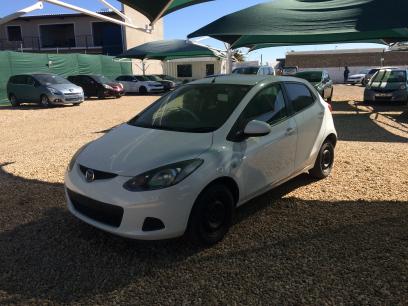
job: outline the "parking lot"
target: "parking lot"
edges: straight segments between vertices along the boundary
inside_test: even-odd
[[[112,127],[129,119],[157,98],[153,96],[131,96],[118,99],[90,100],[77,107],[40,108],[36,106],[0,107],[0,304],[150,304],[338,304],[342,303],[375,304],[407,304],[408,293],[408,105],[365,105],[361,102],[363,87],[336,85],[333,104],[335,121],[339,136],[335,168],[331,177],[322,181],[314,181],[303,175],[252,201],[238,210],[233,227],[223,242],[209,249],[200,249],[181,239],[161,242],[139,242],[116,237],[98,230],[79,221],[68,213],[64,197],[63,175],[70,158],[81,145],[103,135]]]

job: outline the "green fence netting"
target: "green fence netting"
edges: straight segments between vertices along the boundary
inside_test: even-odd
[[[23,53],[8,51],[2,51],[0,54],[0,103],[5,103],[8,101],[7,96],[7,81],[11,75],[40,72],[54,73],[66,77],[70,75],[81,74],[101,74],[111,78],[115,78],[122,74],[132,74],[132,64],[128,62],[114,62],[114,57],[99,55],[71,54],[47,54]]]

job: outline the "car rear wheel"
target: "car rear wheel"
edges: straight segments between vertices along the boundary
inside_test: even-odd
[[[323,144],[318,154],[314,167],[309,172],[312,176],[318,179],[323,179],[329,176],[332,170],[334,163],[334,147],[332,143],[330,141],[326,140]]]
[[[51,105],[49,99],[47,95],[41,95],[40,100],[40,105],[44,107],[50,107]]]
[[[205,189],[198,198],[191,213],[187,233],[190,239],[195,243],[208,246],[215,244],[223,239],[225,235],[228,231],[231,225],[234,209],[234,199],[230,190],[225,186],[221,184],[214,184]]]
[[[139,93],[143,95],[147,94],[147,90],[146,87],[142,86],[141,88],[140,86]]]
[[[10,94],[9,99],[10,102],[13,107],[16,107],[20,105],[20,104],[21,103],[17,102],[17,98],[14,94]]]

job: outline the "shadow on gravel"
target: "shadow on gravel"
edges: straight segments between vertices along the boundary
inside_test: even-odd
[[[302,201],[292,198],[281,198],[286,194],[300,187],[313,182],[308,175],[302,175],[252,201],[238,210],[234,225],[225,241],[211,249],[205,250],[191,245],[182,239],[159,242],[143,242],[128,240],[102,232],[75,219],[66,210],[62,184],[25,179],[5,172],[3,163],[0,167],[0,186],[3,190],[0,195],[0,303],[25,303],[29,301],[46,300],[52,303],[72,303],[89,299],[89,303],[99,296],[101,303],[109,303],[103,297],[122,292],[131,285],[134,297],[142,296],[147,304],[153,304],[160,297],[171,296],[174,288],[184,287],[181,299],[192,299],[197,292],[191,288],[196,286],[203,296],[215,294],[211,288],[213,282],[225,282],[224,276],[233,280],[234,286],[227,281],[223,288],[226,293],[238,286],[248,286],[248,296],[255,294],[249,288],[259,288],[260,283],[265,295],[271,294],[276,300],[281,302],[303,293],[309,295],[309,285],[320,283],[327,273],[331,274],[330,283],[321,285],[335,290],[331,296],[336,296],[344,283],[348,289],[351,282],[370,291],[377,290],[382,279],[391,277],[395,287],[401,280],[397,273],[385,274],[384,269],[405,273],[404,262],[395,260],[396,256],[408,248],[408,212],[406,202],[383,203],[379,202],[348,202]],[[380,207],[385,213],[368,217],[372,206]],[[385,264],[377,269],[375,277],[371,278],[372,265]],[[325,210],[325,214],[318,213],[310,214],[317,208]],[[369,253],[362,262],[357,262],[363,253]],[[364,280],[357,277],[364,272]],[[333,221],[328,220],[328,215],[332,215]],[[250,238],[262,234],[258,239]],[[130,298],[127,303],[136,302]],[[257,293],[252,300],[260,297]],[[311,268],[305,273],[305,267]],[[282,296],[286,292],[289,296]]]
[[[397,125],[406,121],[406,112],[402,112],[408,107],[396,105],[386,106],[382,105],[376,107],[371,105],[372,111],[365,111],[352,106],[346,101],[333,103],[334,111],[333,116],[339,139],[345,141],[378,142],[385,142],[404,143],[408,142],[408,132],[406,137],[394,134],[393,133],[377,124],[374,119],[379,115],[384,116],[397,123]],[[401,112],[401,114],[391,115],[387,114],[383,114],[380,112]],[[407,131],[405,127],[400,128],[398,127],[391,127],[391,129],[397,129],[403,132]],[[347,112],[345,113],[338,113],[340,112]]]

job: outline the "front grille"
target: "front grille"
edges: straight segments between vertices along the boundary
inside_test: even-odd
[[[73,93],[69,92],[68,94],[68,92],[63,94],[66,96],[79,95],[81,94],[79,93]]]
[[[84,196],[67,189],[68,196],[74,207],[76,211],[91,219],[116,228],[120,226],[123,216],[124,211],[122,207],[97,201]]]
[[[378,93],[392,93],[396,91],[395,89],[387,89],[377,88],[372,90],[375,92]]]
[[[96,170],[80,165],[79,165],[80,171],[85,175],[87,170],[92,170],[94,174],[94,180],[103,180],[115,178],[119,175],[111,173]]]

